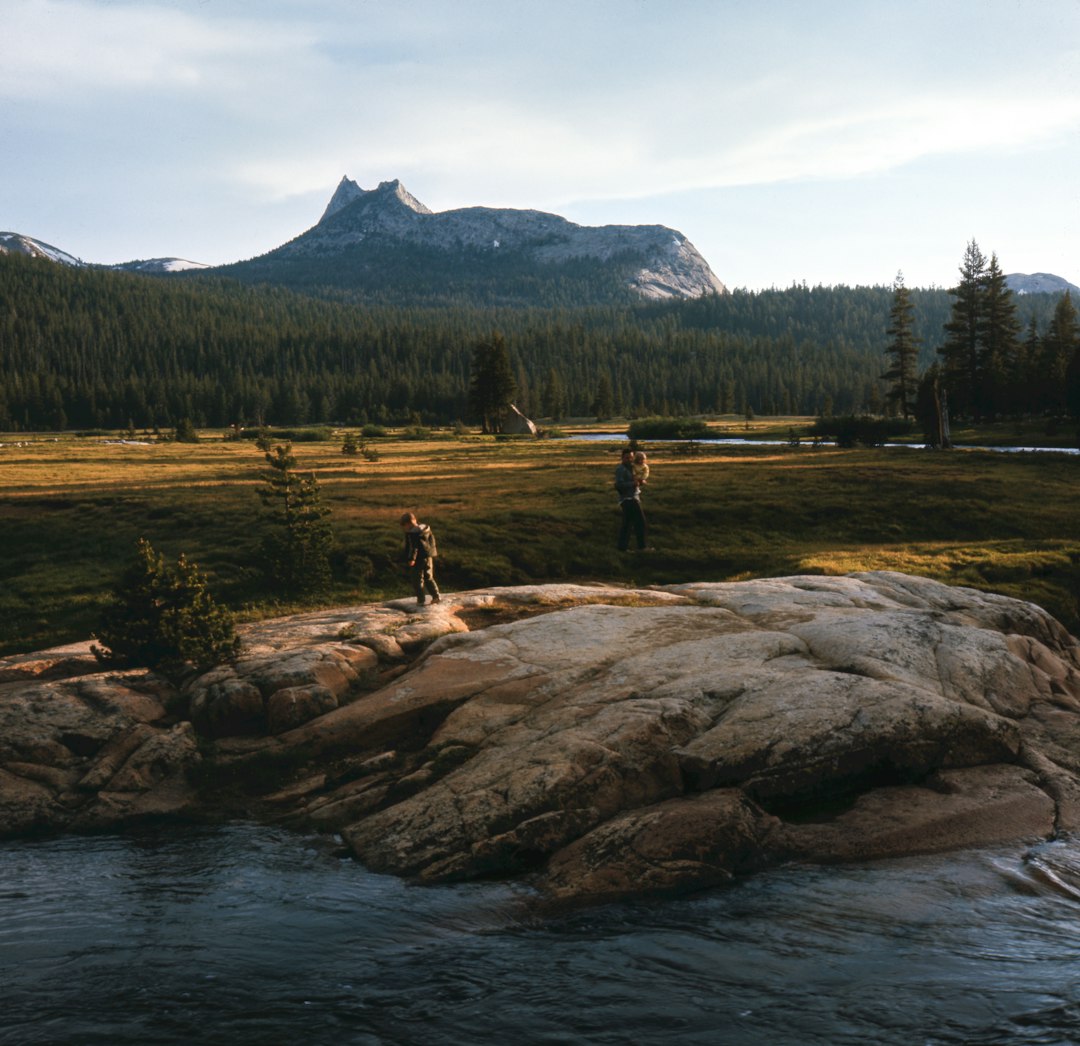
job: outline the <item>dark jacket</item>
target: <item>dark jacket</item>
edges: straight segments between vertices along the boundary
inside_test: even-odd
[[[419,523],[405,532],[404,547],[404,556],[407,563],[415,562],[420,563],[435,557],[437,553],[433,532],[427,524]]]
[[[638,499],[640,495],[640,489],[634,477],[632,467],[621,462],[615,471],[615,486],[620,502],[630,499]]]

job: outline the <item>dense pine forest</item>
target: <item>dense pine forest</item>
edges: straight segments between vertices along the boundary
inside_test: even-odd
[[[467,419],[470,366],[475,346],[497,329],[506,339],[522,410],[537,417],[707,413],[838,414],[885,410],[889,391],[887,372],[893,287],[807,287],[730,294],[685,302],[570,308],[363,305],[213,277],[174,279],[69,267],[12,254],[0,257],[0,431],[174,427],[185,418],[198,425],[400,422],[448,423]],[[943,289],[910,290],[910,333],[921,371],[939,357],[956,297]],[[1017,321],[1032,345],[1053,332],[1058,299],[1038,294],[1017,299]]]

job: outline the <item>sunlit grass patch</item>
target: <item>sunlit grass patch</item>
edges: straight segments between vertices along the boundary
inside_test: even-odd
[[[860,571],[889,570],[931,577],[950,583],[994,591],[1041,603],[1075,629],[1080,616],[1080,542],[1061,541],[1041,542],[1006,541],[983,544],[932,543],[916,546],[870,546],[819,551],[799,558],[797,566],[801,572],[837,575]]]
[[[1076,606],[1080,460],[1051,456],[789,447],[714,447],[695,455],[681,455],[670,445],[647,447],[653,470],[644,498],[654,552],[622,554],[614,548],[620,515],[612,483],[620,444],[441,438],[409,442],[379,439],[379,462],[344,457],[339,442],[293,444],[299,469],[315,471],[337,540],[334,585],[324,605],[406,595],[409,589],[400,567],[399,512],[414,509],[439,535],[438,582],[448,591],[495,585],[562,580],[642,585],[889,568],[1039,600],[1073,628],[1080,627]],[[249,442],[101,446],[101,440],[69,440],[3,449],[5,488],[0,497],[0,652],[86,638],[103,599],[140,536],[169,557],[184,552],[209,575],[214,594],[248,616],[310,608],[310,604],[280,604],[266,588],[256,559],[263,523],[256,490],[267,468],[262,453]]]

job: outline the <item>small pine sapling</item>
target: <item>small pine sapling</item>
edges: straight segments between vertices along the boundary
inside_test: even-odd
[[[101,664],[119,667],[145,666],[170,674],[182,673],[187,668],[205,669],[232,659],[239,652],[240,640],[236,634],[231,613],[217,604],[208,590],[205,576],[182,553],[174,565],[168,564],[146,539],[139,539],[134,563],[126,570],[114,591],[114,601],[103,611],[100,629],[94,637],[103,645],[92,645],[92,652]]]

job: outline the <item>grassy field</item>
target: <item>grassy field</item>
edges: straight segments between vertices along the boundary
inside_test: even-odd
[[[409,591],[397,562],[400,534],[394,520],[403,509],[413,509],[436,529],[440,544],[439,581],[448,590],[540,580],[589,579],[642,584],[885,568],[908,571],[1038,601],[1078,632],[1080,580],[1080,457],[789,447],[708,447],[692,455],[666,445],[650,451],[653,474],[645,495],[654,553],[624,555],[614,548],[619,515],[612,484],[618,444],[549,440],[525,442],[449,436],[422,441],[378,440],[379,461],[341,455],[339,442],[294,444],[300,467],[316,471],[339,546],[329,604],[404,596]],[[183,551],[209,574],[215,595],[248,618],[291,611],[267,592],[256,561],[263,513],[256,491],[265,467],[262,456],[250,442],[132,445],[87,438],[17,440],[9,435],[0,442],[3,493],[0,497],[0,654],[29,650],[89,637],[108,592],[141,535],[171,557]]]

